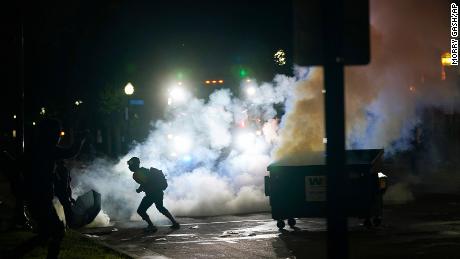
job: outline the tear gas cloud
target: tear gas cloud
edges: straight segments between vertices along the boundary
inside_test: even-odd
[[[188,96],[188,100],[182,104],[171,103],[163,119],[155,122],[147,139],[133,147],[128,154],[115,163],[100,158],[84,169],[73,170],[76,195],[92,188],[102,194],[104,211],[111,217],[120,218],[140,219],[135,211],[143,195],[135,193],[136,186],[126,165],[127,160],[133,156],[139,156],[142,166],[159,168],[167,175],[169,186],[165,194],[165,206],[178,216],[198,216],[263,211],[269,209],[268,200],[264,195],[263,180],[267,167],[272,161],[289,159],[293,162],[299,162],[310,152],[325,150],[323,142],[324,135],[323,74],[321,69],[294,67],[294,77],[276,75],[271,83],[243,82],[241,87],[251,89],[240,96],[234,96],[229,90],[221,89],[212,93],[207,101]],[[422,111],[430,107],[458,109],[458,91],[453,78],[441,81],[440,53],[448,49],[448,9],[431,1],[371,1],[371,48],[372,62],[367,66],[346,68],[346,104],[347,148],[385,148],[387,152],[407,149],[412,138],[412,130],[420,122]],[[274,105],[283,105],[285,112],[280,119]],[[148,212],[158,219],[156,210],[152,209]]]
[[[348,146],[357,148],[370,147],[386,147],[386,153],[410,148],[410,143],[414,136],[413,131],[414,127],[421,123],[423,113],[428,108],[436,108],[453,111],[459,109],[459,93],[457,74],[454,67],[446,68],[449,73],[445,80],[441,80],[441,54],[450,50],[449,1],[411,1],[371,1],[371,61],[368,66],[356,67],[350,67],[346,69],[346,93]]]
[[[168,186],[165,197],[165,204],[175,215],[198,216],[268,210],[268,201],[264,194],[263,180],[268,164],[272,161],[271,154],[278,141],[278,121],[274,119],[277,114],[274,104],[284,104],[288,98],[293,98],[292,93],[301,76],[305,77],[309,71],[304,68],[297,68],[297,77],[276,76],[272,83],[243,82],[241,87],[252,87],[256,93],[253,97],[246,96],[236,97],[227,89],[218,90],[211,94],[207,101],[190,96],[186,102],[169,105],[164,119],[154,122],[153,128],[145,142],[138,144],[115,164],[103,159],[97,160],[86,168],[73,171],[76,186],[75,191],[77,195],[90,189],[96,190],[102,194],[104,211],[113,218],[121,218],[140,219],[135,212],[142,195],[135,193],[136,185],[126,163],[131,156],[140,157],[141,166],[160,168],[168,178]]]

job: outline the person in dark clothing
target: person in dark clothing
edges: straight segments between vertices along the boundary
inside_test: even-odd
[[[139,188],[135,191],[138,193],[145,192],[145,195],[140,204],[136,212],[141,216],[142,219],[146,221],[148,225],[145,231],[154,232],[158,229],[154,226],[147,213],[148,208],[154,203],[159,212],[166,216],[172,223],[171,228],[176,229],[180,228],[180,225],[171,214],[163,205],[163,189],[167,187],[162,187],[159,179],[155,180],[153,174],[152,170],[160,171],[153,168],[150,170],[146,168],[140,167],[140,160],[136,157],[132,157],[128,162],[129,169],[133,172],[133,178],[136,182],[140,184]],[[164,174],[163,177],[164,180]]]
[[[76,155],[79,151],[84,142],[84,137],[77,137],[70,148],[64,148],[57,146],[60,136],[60,124],[57,120],[49,119],[43,119],[36,127],[36,131],[30,144],[25,146],[24,169],[24,179],[26,194],[26,203],[31,216],[36,222],[38,229],[38,235],[30,240],[21,247],[23,253],[37,245],[41,243],[48,243],[48,251],[47,258],[57,258],[59,253],[60,245],[65,233],[64,225],[58,216],[52,202],[54,195],[53,187],[54,183],[53,178],[53,173],[56,160],[70,158]]]
[[[70,173],[66,167],[63,160],[57,160],[56,165],[54,176],[54,189],[55,195],[59,200],[59,201],[63,207],[67,226],[72,226],[72,215],[71,206],[76,202],[72,197],[72,193],[70,184],[71,180]]]

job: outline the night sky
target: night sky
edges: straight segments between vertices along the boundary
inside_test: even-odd
[[[277,73],[289,73],[292,63],[280,68],[273,63],[273,55],[276,50],[283,49],[290,55],[292,40],[292,22],[290,1],[170,1],[166,2],[148,1],[72,1],[74,2],[40,3],[23,6],[24,48],[24,76],[26,108],[26,119],[34,119],[42,106],[62,117],[72,109],[73,102],[77,99],[82,99],[90,110],[97,109],[100,91],[104,88],[121,89],[129,80],[136,88],[138,97],[150,102],[155,115],[159,115],[165,102],[164,93],[169,83],[181,73],[185,81],[199,92],[205,79],[224,79],[228,82],[238,81],[238,69],[243,68],[249,71],[249,76],[267,82]],[[8,34],[10,51],[6,55],[16,65],[10,79],[15,88],[9,95],[17,97],[20,87],[21,72],[20,21],[14,16]]]

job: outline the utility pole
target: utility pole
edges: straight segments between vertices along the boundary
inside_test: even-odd
[[[344,88],[344,59],[343,52],[344,0],[329,0],[323,10],[324,28],[325,57],[324,69],[325,97],[325,120],[327,143],[326,142],[327,186],[327,221],[328,233],[327,237],[328,249],[328,258],[348,258],[348,245],[346,205],[347,187],[347,172],[345,169],[345,111]]]
[[[348,258],[348,225],[346,211],[347,181],[348,177],[345,168],[345,111],[344,76],[343,39],[343,0],[329,0],[326,4],[323,15],[325,28],[324,31],[325,55],[324,72],[324,83],[326,91],[325,96],[326,135],[327,139],[326,147],[327,187],[327,236],[328,258],[332,259],[341,258]]]
[[[294,25],[295,63],[300,65],[313,66],[323,66],[324,70],[325,98],[325,122],[327,142],[326,146],[327,182],[327,221],[328,231],[327,238],[328,258],[334,259],[339,258],[348,258],[347,212],[348,202],[348,184],[349,180],[346,169],[345,144],[345,110],[344,65],[364,65],[370,62],[369,34],[369,0],[311,0],[307,1],[301,0],[294,0]]]

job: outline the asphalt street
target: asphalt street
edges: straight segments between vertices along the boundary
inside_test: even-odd
[[[122,251],[136,258],[295,258],[326,258],[326,221],[320,218],[310,218],[298,219],[295,229],[288,228],[280,231],[269,213],[257,213],[259,214],[208,217],[202,218],[178,218],[183,226],[178,230],[172,230],[166,225],[160,225],[157,233],[144,233],[145,222],[136,221],[117,222],[111,227],[87,229],[81,230],[87,237]],[[349,222],[350,258],[460,258],[458,253],[460,246],[460,196],[449,194],[425,194],[415,198],[414,202],[407,204],[385,206],[383,226],[368,229],[362,225],[362,220],[351,218]]]

